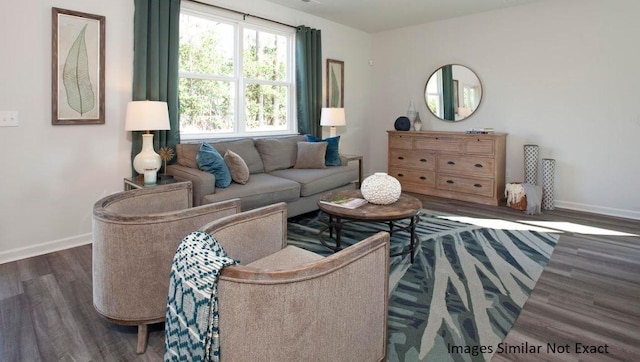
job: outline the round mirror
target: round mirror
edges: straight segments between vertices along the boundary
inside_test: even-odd
[[[482,98],[482,86],[478,77],[472,70],[465,66],[456,64],[449,64],[437,69],[430,77],[425,87],[425,100],[428,108],[432,114],[442,120],[454,122],[463,120],[472,115],[477,109]]]

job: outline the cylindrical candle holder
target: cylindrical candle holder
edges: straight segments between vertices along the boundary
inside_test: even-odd
[[[555,208],[554,201],[554,189],[555,167],[555,159],[542,159],[543,191],[542,208],[546,210],[552,210]]]
[[[538,145],[532,145],[524,145],[524,182],[530,184],[535,185],[537,184],[538,162],[539,149]]]

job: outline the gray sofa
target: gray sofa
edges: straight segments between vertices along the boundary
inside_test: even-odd
[[[223,140],[209,143],[222,155],[228,150],[235,152],[245,161],[250,173],[249,181],[245,185],[234,182],[227,188],[215,188],[215,175],[199,169],[196,159],[201,143],[182,143],[177,146],[177,155],[176,164],[167,166],[167,172],[179,179],[191,180],[193,186],[193,205],[197,206],[236,198],[240,199],[243,211],[279,202],[287,203],[289,217],[295,216],[318,209],[317,202],[324,193],[335,190],[356,188],[353,181],[358,179],[358,167],[355,163],[350,164],[341,156],[341,166],[327,166],[326,168],[304,169],[293,168],[297,157],[297,142],[306,142],[306,135],[260,138],[243,138],[231,140]]]

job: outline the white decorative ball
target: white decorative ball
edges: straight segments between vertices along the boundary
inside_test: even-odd
[[[374,204],[385,205],[391,204],[395,202],[400,198],[401,192],[401,184],[397,179],[382,172],[377,172],[366,178],[362,183],[361,188],[361,192],[364,198],[369,202]]]

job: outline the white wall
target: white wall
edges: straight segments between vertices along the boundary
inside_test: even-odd
[[[423,129],[461,131],[471,128],[492,127],[497,131],[509,133],[507,145],[507,181],[523,180],[523,144],[536,144],[540,146],[541,158],[556,158],[556,206],[640,219],[640,107],[638,103],[640,76],[640,28],[637,24],[640,2],[633,0],[549,0],[471,16],[373,34],[373,90],[368,115],[371,126],[369,134],[372,144],[386,145],[386,130],[393,129],[393,123],[398,116],[405,114],[410,101],[414,101],[425,125]],[[430,114],[423,100],[424,86],[430,74],[439,67],[449,63],[464,64],[475,71],[483,84],[483,98],[477,113],[467,120],[453,124],[438,120]],[[372,147],[368,156],[372,163],[369,172],[387,169],[387,147]]]
[[[123,123],[126,102],[131,99],[132,57],[133,2],[128,0],[106,1],[95,0],[81,1],[53,1],[26,0],[5,2],[0,17],[0,110],[14,110],[19,112],[19,128],[0,128],[1,175],[0,180],[0,262],[91,241],[91,205],[101,197],[122,188],[122,177],[129,173],[130,142],[125,133]],[[105,105],[106,121],[105,125],[51,126],[51,7],[56,7],[106,16],[106,101]]]
[[[0,110],[19,110],[20,127],[0,129],[0,263],[90,242],[91,234],[92,205],[102,197],[123,189],[122,179],[130,174],[130,159],[131,135],[123,129],[126,104],[131,98],[133,46],[133,0],[59,0],[53,1],[23,0],[6,2],[0,17]],[[51,6],[106,16],[106,125],[51,126]],[[328,57],[345,61],[345,98],[348,126],[338,131],[344,136],[340,146],[343,152],[366,154],[368,146],[363,136],[372,68],[367,65],[371,48],[371,38],[369,34],[262,1],[250,0],[215,1],[220,5],[295,25],[304,25],[322,29],[324,58]]]

